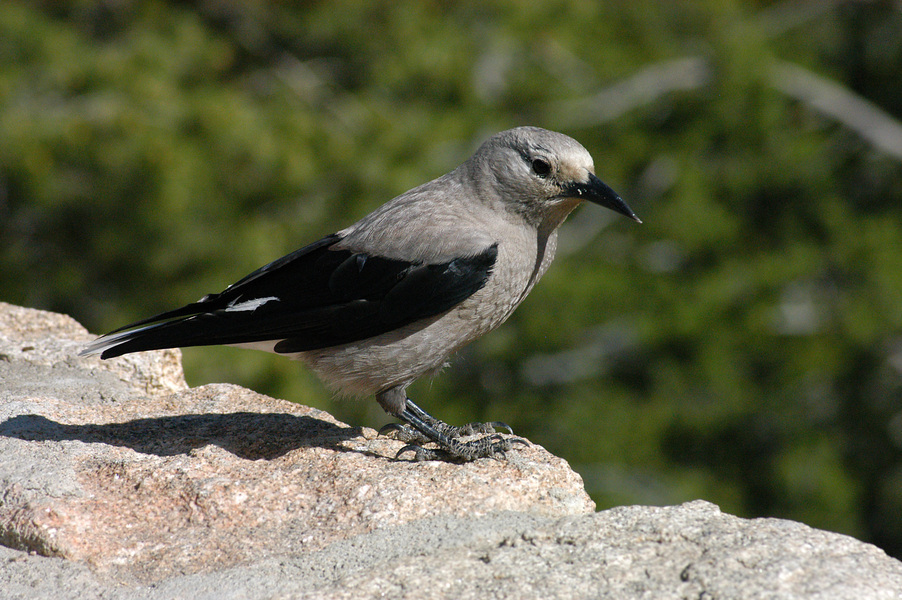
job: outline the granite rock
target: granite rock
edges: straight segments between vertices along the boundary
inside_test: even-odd
[[[849,537],[778,519],[740,519],[702,500],[674,507],[621,507],[595,513],[579,477],[562,461],[537,446],[519,448],[505,461],[483,459],[465,465],[393,460],[402,443],[377,437],[372,430],[348,426],[320,411],[221,383],[189,389],[182,376],[178,350],[144,353],[109,361],[78,358],[75,353],[92,336],[66,316],[0,304],[0,598],[15,600],[98,598],[124,600],[451,598],[458,600],[493,598],[902,599],[902,564],[875,547]]]
[[[283,552],[302,553],[320,549],[331,543],[379,529],[436,515],[479,516],[498,510],[552,516],[592,513],[594,507],[578,477],[565,462],[537,446],[519,447],[505,460],[483,459],[467,464],[394,460],[403,443],[377,436],[374,430],[349,426],[316,409],[258,394],[235,385],[215,384],[188,389],[181,374],[178,351],[147,352],[106,361],[77,357],[77,349],[94,337],[66,316],[4,305],[0,307],[0,378],[5,382],[0,392],[0,483],[0,540],[6,546],[79,561],[122,579],[150,582],[175,574],[217,569]]]

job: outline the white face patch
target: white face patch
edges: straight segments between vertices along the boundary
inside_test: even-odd
[[[237,302],[237,299],[232,301],[225,310],[227,312],[231,312],[252,311],[271,301],[279,301],[279,297],[271,296],[269,297],[259,298],[248,300],[241,302]]]

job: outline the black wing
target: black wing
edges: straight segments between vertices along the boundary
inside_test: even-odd
[[[372,337],[448,310],[482,288],[489,277],[497,256],[497,243],[477,254],[438,264],[415,263],[330,248],[342,238],[333,234],[260,268],[218,294],[211,294],[192,304],[131,324],[95,341],[82,354],[101,354],[102,359],[132,352],[165,348],[275,341],[275,352],[290,353],[329,347]]]

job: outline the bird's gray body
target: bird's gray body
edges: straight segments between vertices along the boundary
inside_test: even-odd
[[[516,221],[481,219],[472,214],[467,227],[459,237],[472,236],[470,240],[457,239],[453,251],[460,253],[463,242],[469,246],[464,255],[477,254],[494,243],[498,243],[498,254],[490,276],[480,290],[443,314],[421,320],[376,337],[339,346],[298,353],[296,357],[309,365],[330,386],[344,393],[356,395],[370,395],[398,386],[406,386],[422,375],[440,369],[458,349],[502,324],[522,301],[550,264],[556,245],[556,232],[543,233]],[[365,246],[348,245],[355,251],[367,251]],[[424,252],[442,252],[442,249],[424,249]],[[440,232],[443,225],[436,224],[431,226]]]
[[[220,343],[276,352],[304,361],[332,388],[349,395],[374,395],[386,411],[408,421],[406,387],[420,376],[441,369],[455,351],[504,323],[550,266],[556,248],[558,227],[576,206],[589,199],[638,220],[621,199],[595,176],[591,155],[578,143],[565,135],[529,126],[498,133],[483,144],[472,157],[454,171],[396,197],[351,226],[255,272],[219,294],[207,296],[195,304],[140,322],[143,327],[101,337],[84,352],[102,353],[104,357],[153,348]],[[291,282],[309,277],[322,293]],[[365,274],[378,268],[382,276],[375,284]],[[354,290],[336,292],[347,279]],[[325,261],[330,265],[326,274],[315,273]]]
[[[340,246],[356,252],[377,253],[385,257],[434,263],[477,254],[495,243],[499,250],[492,272],[484,287],[447,312],[369,339],[329,348],[298,353],[294,356],[309,365],[330,387],[346,394],[365,396],[407,386],[421,376],[440,370],[457,350],[504,323],[550,266],[557,245],[557,228],[581,200],[567,199],[536,211],[532,203],[537,186],[520,155],[524,146],[553,152],[559,164],[568,166],[573,176],[585,181],[594,170],[590,154],[570,137],[536,128],[521,128],[490,139],[465,163],[446,175],[400,195],[341,232]]]

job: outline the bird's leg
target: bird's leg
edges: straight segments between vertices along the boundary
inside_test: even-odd
[[[432,460],[448,458],[465,461],[470,461],[478,458],[503,456],[516,443],[528,444],[520,438],[507,439],[494,432],[496,427],[507,429],[512,434],[511,427],[501,422],[481,423],[473,423],[460,427],[451,426],[429,415],[409,399],[405,397],[405,404],[402,410],[394,414],[404,421],[407,425],[389,425],[380,429],[380,434],[392,430],[400,440],[408,442],[398,453],[396,457],[408,451],[414,452],[416,460]],[[473,435],[479,433],[491,434],[472,441],[461,441],[459,437]],[[421,444],[432,442],[438,446],[438,450],[424,448]],[[380,404],[391,404],[388,398],[380,398]]]

